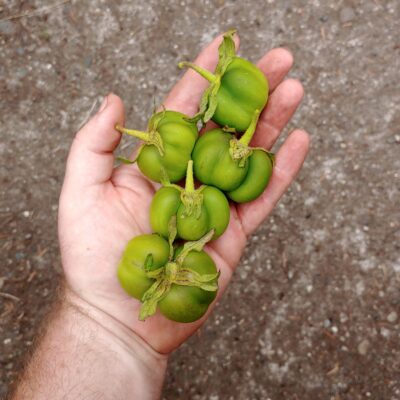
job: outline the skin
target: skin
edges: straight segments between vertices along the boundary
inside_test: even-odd
[[[203,190],[204,202],[204,207],[207,212],[208,222],[208,228],[215,228],[215,234],[213,238],[215,239],[222,235],[225,231],[227,227],[229,222],[230,214],[229,204],[226,198],[222,192],[213,187],[208,187]]]
[[[196,287],[181,286],[177,285],[172,285],[171,290],[168,294],[159,304],[159,308],[162,314],[171,320],[185,323],[189,323],[197,320],[203,316],[207,310],[210,304],[216,298],[216,292],[206,291]],[[192,270],[200,274],[212,274],[217,272],[216,267],[214,262],[208,254],[203,251],[201,252],[190,252],[185,259],[182,266]]]
[[[192,155],[194,162],[194,172],[197,179],[204,184],[215,186],[224,191],[231,191],[237,188],[245,178],[248,170],[248,163],[243,167],[239,167],[236,161],[233,160],[229,152],[230,144],[232,137],[231,133],[225,132],[221,129],[214,129],[205,133],[197,142]]]
[[[127,295],[118,282],[116,270],[125,246],[132,237],[151,232],[147,212],[156,187],[141,174],[137,167],[124,165],[114,169],[114,152],[122,137],[114,128],[116,123],[124,125],[124,109],[122,101],[116,95],[108,95],[98,112],[78,133],[71,147],[59,206],[59,239],[66,282],[60,305],[50,318],[44,335],[21,379],[12,399],[28,399],[65,398],[66,392],[73,398],[98,398],[98,392],[105,398],[124,399],[128,398],[159,399],[168,355],[202,326],[212,309],[215,301],[201,320],[187,324],[171,322],[159,313],[144,322],[138,320],[139,301]],[[205,248],[215,261],[220,272],[218,297],[222,295],[242,254],[247,238],[270,213],[299,171],[308,152],[309,138],[305,131],[296,130],[289,135],[276,154],[276,163],[267,190],[256,201],[232,206],[230,222],[224,235]],[[258,128],[251,145],[270,149],[295,111],[303,96],[302,84],[294,80],[283,81],[293,62],[292,56],[285,49],[273,49],[258,62],[259,68],[267,75],[270,85],[270,100],[259,121]],[[208,82],[192,71],[188,71],[173,89],[164,103],[166,108],[194,115],[198,108],[199,99]],[[220,37],[203,51],[195,62],[205,68],[214,70]],[[208,129],[216,126],[209,123]]]
[[[177,225],[178,237],[190,241],[198,240],[212,229],[215,229],[214,239],[222,235],[228,225],[230,213],[229,204],[224,194],[214,187],[206,187],[202,190],[203,202],[199,216],[193,215],[188,216],[185,213],[186,208],[181,201],[181,195],[180,191],[172,187],[164,187],[157,191],[151,203],[150,210],[150,223],[153,231],[158,233],[165,237],[168,237],[168,225],[172,216],[177,215]]]
[[[244,132],[250,124],[255,109],[263,109],[268,99],[268,84],[263,73],[250,62],[237,56],[229,65],[221,80],[221,86],[217,94],[218,104],[215,112],[212,118],[213,121],[222,126],[234,127],[239,132]]]
[[[144,294],[150,287],[154,283],[154,279],[148,278],[145,273],[144,268],[147,257],[151,254],[152,258],[151,270],[155,270],[166,265],[169,259],[169,245],[167,240],[156,234],[146,235],[137,236],[129,241],[118,267],[117,275],[122,286],[129,295],[137,299],[141,300]],[[208,292],[196,287],[172,285],[171,289],[163,300],[160,301],[158,305],[160,310],[163,315],[172,320],[185,323],[194,321],[203,316],[209,305],[215,298],[217,292]],[[217,272],[215,264],[211,257],[203,251],[200,252],[192,251],[186,257],[182,265],[183,268],[187,268],[200,274],[212,274]]]
[[[194,169],[196,178],[203,183],[217,187],[225,192],[230,199],[238,203],[242,203],[252,201],[262,194],[268,183],[272,173],[273,165],[271,158],[263,150],[255,149],[242,166],[230,156],[230,145],[233,135],[220,129],[214,129],[207,132],[199,138],[193,151],[192,157],[194,161]]]
[[[166,117],[159,122],[157,129],[163,141],[165,155],[161,157],[157,147],[150,145],[144,146],[138,158],[137,162],[140,169],[145,175],[154,181],[160,182],[162,176],[159,171],[164,168],[171,182],[177,182],[185,176],[187,163],[190,157],[193,147],[198,136],[197,125],[188,122],[183,119],[184,116],[179,113],[167,111]]]
[[[267,185],[272,174],[273,166],[271,159],[263,150],[255,150],[248,160],[248,166],[246,175],[239,187],[232,191],[227,193],[227,196],[234,201],[238,203],[244,203],[256,199],[263,192]]]
[[[180,196],[180,192],[176,189],[172,187],[163,187],[155,193],[150,206],[150,224],[153,231],[158,233],[167,239],[168,235],[168,225],[170,220],[172,216],[176,214],[178,210],[181,203]]]
[[[129,241],[124,251],[122,259],[118,267],[118,278],[123,288],[132,296],[140,300],[145,292],[152,285],[153,281],[147,277],[143,269],[147,257],[150,253],[152,256],[152,262],[151,271],[163,266],[167,263],[169,256],[169,247],[168,242],[156,234],[144,235],[137,236]]]

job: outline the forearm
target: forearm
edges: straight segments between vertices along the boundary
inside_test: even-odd
[[[159,355],[127,328],[103,312],[93,308],[74,297],[67,296],[61,302],[51,316],[43,337],[24,373],[14,395],[12,400],[28,399],[32,400],[51,399],[156,399],[160,397],[167,361],[166,356]]]

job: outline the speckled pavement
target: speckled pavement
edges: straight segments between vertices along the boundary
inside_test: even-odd
[[[307,95],[286,132],[298,126],[311,132],[312,150],[301,174],[271,216],[251,239],[228,291],[205,327],[172,356],[164,391],[164,399],[223,400],[400,399],[400,211],[399,202],[400,150],[400,35],[400,6],[398,0],[320,1],[175,1],[73,1],[24,17],[6,20],[8,16],[29,13],[58,1],[9,1],[0,3],[0,192],[0,292],[11,296],[0,297],[0,397],[4,396],[21,366],[22,355],[30,349],[39,322],[49,308],[61,269],[56,238],[57,203],[67,153],[73,134],[107,92],[119,93],[127,107],[127,125],[144,128],[154,103],[159,103],[181,74],[176,62],[193,58],[216,34],[237,26],[241,39],[241,54],[254,61],[270,48],[283,45],[293,52],[296,62],[290,76],[302,80]],[[132,142],[124,142],[123,152],[130,150]]]

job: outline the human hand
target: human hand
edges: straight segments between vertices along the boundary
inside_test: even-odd
[[[121,100],[115,95],[108,95],[104,101],[99,111],[77,134],[70,151],[60,202],[59,217],[59,236],[63,266],[67,282],[66,297],[72,302],[87,308],[102,312],[115,322],[112,329],[128,328],[132,334],[138,335],[157,352],[167,354],[177,347],[203,324],[212,308],[201,320],[188,324],[178,323],[168,320],[159,313],[144,322],[138,320],[140,302],[128,296],[121,287],[117,279],[116,270],[125,246],[130,239],[138,235],[151,232],[149,221],[149,205],[158,186],[142,175],[136,166],[124,165],[114,168],[114,152],[122,137],[114,128],[116,124],[124,125],[124,108]],[[308,151],[309,137],[304,131],[297,130],[291,133],[276,155],[276,162],[271,180],[263,195],[253,202],[231,206],[231,219],[227,230],[220,238],[206,246],[206,250],[214,260],[220,272],[218,297],[222,295],[241,256],[247,238],[268,215],[293,180],[300,169]],[[303,89],[299,82],[291,79],[283,80],[294,62],[289,52],[283,49],[274,49],[265,55],[257,64],[266,75],[270,85],[270,99],[261,116],[251,145],[270,149],[295,111],[303,96]],[[192,115],[196,113],[201,95],[208,83],[193,71],[187,71],[181,80],[171,91],[164,103],[165,108]],[[198,57],[195,63],[212,71],[217,62],[220,36],[210,44]]]

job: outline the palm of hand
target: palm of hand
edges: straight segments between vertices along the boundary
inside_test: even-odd
[[[78,205],[76,214],[68,213],[68,218],[60,217],[60,239],[66,276],[70,286],[86,301],[113,316],[137,333],[156,349],[163,353],[171,351],[189,336],[202,324],[204,319],[190,324],[178,324],[168,320],[159,313],[144,322],[138,320],[139,301],[129,297],[122,289],[117,279],[116,270],[126,243],[135,236],[152,232],[149,223],[149,207],[156,188],[136,167],[121,166],[115,170],[111,179],[107,182],[88,188],[86,193],[80,195],[86,200]],[[237,228],[235,222],[230,224],[228,232],[216,242],[235,249],[237,259],[230,258],[232,265],[220,256],[213,244],[205,248],[213,258],[221,271],[220,286],[225,287],[235,263],[239,260],[241,250],[245,244],[245,235],[241,230],[237,236],[233,231]],[[62,233],[62,226],[68,226],[71,236],[67,233]],[[232,218],[236,218],[235,210],[232,206]],[[75,243],[78,236],[80,240],[79,247]],[[232,243],[232,237],[236,238],[236,243]],[[73,250],[72,255],[69,249]]]
[[[67,172],[60,201],[59,232],[63,264],[69,288],[88,303],[104,311],[127,326],[140,336],[156,350],[162,353],[169,353],[200,327],[208,315],[198,321],[188,324],[181,324],[170,321],[158,313],[144,322],[138,320],[139,301],[129,297],[118,284],[116,269],[125,246],[130,239],[138,235],[151,232],[149,221],[149,208],[156,186],[140,173],[137,167],[123,165],[113,170],[113,151],[120,141],[120,134],[113,129],[116,123],[123,124],[124,115],[122,103],[118,97],[110,94],[103,109],[79,132],[72,146],[67,167]],[[231,219],[227,231],[217,240],[209,244],[206,249],[213,258],[221,272],[218,297],[222,294],[240,257],[246,242],[246,238],[270,212],[300,168],[307,152],[309,136],[301,131],[294,131],[278,153],[274,173],[266,192],[258,199],[251,203],[231,207]],[[281,130],[291,117],[302,97],[302,86],[296,81],[290,80],[280,83],[291,66],[291,58],[285,50],[277,49],[267,54],[259,63],[269,79],[273,91],[267,108],[264,112],[254,139],[254,145],[270,148]],[[189,70],[164,102],[167,108],[190,114],[196,111],[200,95],[206,83]],[[199,56],[197,63],[211,69],[216,64],[217,39]],[[276,115],[278,107],[281,115]]]

